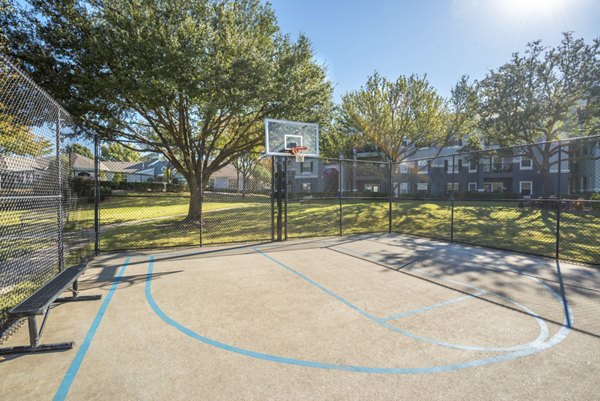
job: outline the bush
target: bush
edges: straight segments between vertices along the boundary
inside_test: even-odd
[[[95,181],[89,177],[75,177],[72,181],[72,190],[75,195],[80,199],[87,199],[88,202],[94,202],[95,185]],[[113,189],[112,184],[116,183],[105,182],[100,184],[100,200],[104,200],[108,196],[112,195],[112,191]]]
[[[510,192],[468,192],[466,193],[459,193],[455,194],[455,199],[458,200],[506,200],[519,199],[521,195],[516,193]]]
[[[592,202],[591,205],[592,210],[596,211],[600,211],[600,193],[593,193],[590,198],[590,200],[595,201],[597,202]]]

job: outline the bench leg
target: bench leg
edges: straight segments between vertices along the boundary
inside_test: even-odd
[[[72,291],[72,297],[63,297],[57,298],[54,302],[60,303],[71,302],[82,301],[97,300],[101,299],[101,295],[93,295],[79,296],[78,282],[76,279],[73,283],[71,293]]]
[[[3,348],[0,348],[0,355],[47,352],[70,349],[74,347],[74,342],[57,343],[47,344],[39,344],[39,340],[41,335],[41,331],[38,332],[36,316],[30,316],[28,319],[28,323],[30,342],[30,346],[19,346]],[[45,322],[45,318],[42,324],[42,330]]]

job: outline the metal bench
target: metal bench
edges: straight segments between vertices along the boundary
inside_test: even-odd
[[[8,312],[8,316],[13,319],[28,318],[30,346],[17,346],[4,348],[0,348],[0,355],[20,353],[31,353],[70,349],[74,346],[74,342],[70,342],[46,344],[40,344],[40,340],[52,305],[54,303],[95,300],[101,299],[101,295],[79,296],[78,279],[85,269],[84,265],[68,267]],[[70,285],[71,286],[72,297],[58,298]],[[40,314],[44,316],[38,331],[37,318]]]

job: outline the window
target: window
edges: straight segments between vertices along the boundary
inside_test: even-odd
[[[311,192],[311,183],[309,182],[303,182],[302,185],[302,191],[305,192]]]
[[[447,183],[447,193],[456,192],[460,191],[459,190],[459,183]]]
[[[483,168],[483,172],[486,173],[490,173],[492,168],[492,159],[490,158],[485,158],[481,160],[481,161]]]
[[[446,168],[446,172],[449,174],[455,174],[459,173],[460,167],[457,160],[453,166],[452,159],[445,161]]]
[[[215,186],[215,180],[214,178],[210,178],[209,181],[209,187],[214,188]]]
[[[532,182],[530,181],[520,181],[519,185],[520,189],[520,192],[522,196],[531,196],[532,194]]]
[[[364,188],[365,192],[379,192],[380,188],[381,187],[377,184],[365,184]]]
[[[532,161],[529,157],[523,156],[521,156],[520,161],[520,169],[523,170],[532,170]]]
[[[468,185],[468,191],[471,192],[476,192],[477,190],[477,183],[475,182],[469,182]]]
[[[408,194],[408,183],[400,183],[399,186],[399,193],[402,194]]]
[[[428,172],[428,161],[426,160],[419,160],[418,163],[418,174],[427,174]]]
[[[407,174],[409,172],[408,165],[407,163],[401,163],[400,166],[399,170],[401,174]]]
[[[583,191],[587,191],[587,177],[585,176],[581,176],[580,179],[580,191],[585,192]]]
[[[469,163],[469,171],[470,173],[475,172],[477,172],[478,166],[478,164],[476,160],[470,160]]]
[[[483,184],[484,193],[485,192],[501,192],[505,190],[503,182],[487,182]]]
[[[228,179],[228,189],[238,189],[237,180],[238,179],[230,179],[232,178]]]
[[[312,173],[313,169],[313,162],[301,162],[300,165],[300,169],[301,173]]]
[[[417,186],[417,193],[427,193],[428,191],[428,183],[418,183]]]

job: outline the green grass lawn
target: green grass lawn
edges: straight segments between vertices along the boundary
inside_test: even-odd
[[[554,257],[555,251],[556,211],[518,207],[515,202],[457,202],[454,211],[454,241]],[[103,250],[200,245],[200,230],[198,224],[181,222],[187,210],[187,197],[181,196],[170,198],[127,197],[111,200],[102,204],[101,223],[136,222],[105,229],[100,245]],[[245,199],[224,196],[216,199],[208,198],[204,205],[203,244],[210,244],[271,239],[271,205],[268,197]],[[450,201],[395,201],[392,206],[392,232],[450,240],[452,211]],[[600,263],[600,216],[598,212],[579,212],[563,211],[561,222],[561,256],[565,259],[585,262]],[[339,235],[340,209],[337,199],[315,200],[304,204],[288,203],[288,238],[334,235]],[[342,211],[343,235],[374,232],[388,232],[388,200],[344,200]]]
[[[188,211],[189,194],[146,194],[126,193],[112,196],[100,203],[101,247],[102,251],[180,246],[195,246],[200,244],[200,228],[198,223],[186,223],[182,221]],[[530,208],[518,208],[516,202],[474,202],[456,201],[454,211],[454,241],[548,256],[555,255],[556,211]],[[271,239],[271,205],[269,196],[246,196],[207,193],[205,197],[202,240],[203,244],[211,244]],[[451,203],[447,201],[401,201],[392,203],[392,232],[449,240],[451,236]],[[563,259],[600,264],[600,211],[563,211],[561,219],[560,253]],[[340,234],[340,207],[337,199],[314,200],[304,204],[293,202],[288,203],[288,238],[335,235]],[[344,199],[341,213],[343,235],[374,232],[388,232],[388,200],[366,200]],[[65,232],[87,230],[93,230],[93,204],[88,204],[69,212]],[[3,232],[18,232],[22,226],[22,212],[11,212],[4,216]],[[20,241],[19,254],[30,252],[42,247],[45,242],[34,238]],[[43,216],[38,221],[27,224],[48,225],[54,216]],[[11,247],[11,255],[0,254],[0,261],[16,256],[15,247]]]

